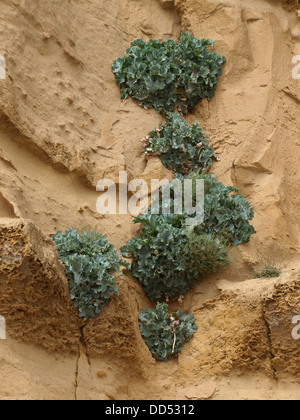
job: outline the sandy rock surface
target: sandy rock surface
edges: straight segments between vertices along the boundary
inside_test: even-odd
[[[298,399],[300,388],[300,342],[292,337],[293,317],[300,314],[300,222],[300,151],[300,81],[292,78],[292,57],[300,54],[300,7],[297,0],[200,0],[165,0],[57,1],[1,0],[0,37],[0,54],[6,58],[6,80],[0,80],[0,315],[6,316],[8,338],[0,341],[0,399]],[[215,39],[215,50],[228,58],[214,99],[198,104],[187,120],[200,122],[221,160],[214,164],[212,171],[222,183],[237,186],[255,208],[254,226],[257,232],[249,244],[237,247],[231,254],[232,263],[227,269],[202,281],[185,298],[184,309],[195,313],[199,330],[177,359],[166,364],[154,362],[138,331],[138,311],[151,306],[138,283],[127,273],[117,280],[122,295],[113,299],[97,319],[82,325],[68,296],[68,285],[54,245],[48,238],[58,230],[90,227],[106,235],[118,249],[137,232],[130,215],[103,216],[97,213],[97,182],[104,177],[118,182],[120,171],[127,171],[130,179],[172,178],[172,174],[163,167],[159,159],[145,160],[140,140],[164,119],[153,111],[142,109],[130,100],[122,101],[111,70],[112,61],[123,55],[133,39],[176,39],[182,29],[189,30],[195,37]],[[280,266],[283,275],[273,280],[251,280],[254,269],[267,263]]]

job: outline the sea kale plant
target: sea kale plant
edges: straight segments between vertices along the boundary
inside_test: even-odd
[[[194,278],[187,275],[187,261],[189,253],[187,246],[189,242],[188,232],[183,229],[179,229],[164,221],[149,217],[148,221],[143,228],[141,236],[132,239],[122,248],[122,252],[125,257],[133,256],[134,262],[131,268],[132,273],[141,283],[145,292],[151,301],[155,302],[164,297],[174,298],[187,293],[194,286]]]
[[[136,102],[145,108],[150,109],[154,108],[159,113],[173,112],[177,110],[184,115],[191,111],[196,104],[203,98],[212,99],[216,89],[218,77],[222,74],[222,65],[225,61],[225,58],[212,51],[213,41],[206,39],[198,39],[192,36],[187,32],[183,32],[177,42],[171,39],[161,42],[152,39],[148,42],[139,39],[132,42],[130,48],[126,51],[126,55],[114,61],[112,68],[116,82],[120,86],[122,100],[130,97]]]
[[[60,260],[64,264],[66,275],[69,281],[70,296],[79,312],[79,316],[86,321],[91,318],[100,313],[104,306],[114,294],[118,294],[114,273],[120,273],[121,266],[128,267],[127,263],[121,260],[113,245],[109,244],[107,238],[100,234],[94,231],[79,232],[75,229],[71,228],[64,233],[58,232],[52,237],[57,247]]]
[[[166,123],[160,125],[158,129],[149,133],[142,141],[145,148],[145,154],[159,156],[164,166],[173,171],[185,175],[192,171],[207,171],[212,164],[212,159],[218,159],[214,152],[214,149],[208,143],[209,139],[200,127],[198,121],[190,125],[177,113],[168,113],[166,117]]]
[[[240,194],[236,188],[224,186],[211,175],[191,174],[187,177],[177,176],[182,181],[184,198],[184,179],[192,179],[194,184],[199,179],[204,179],[205,195],[204,200],[205,208],[204,223],[191,227],[185,221],[191,216],[184,212],[176,215],[172,201],[175,197],[171,195],[170,214],[163,214],[164,204],[160,195],[158,203],[152,203],[147,212],[136,218],[133,223],[142,223],[141,235],[131,239],[122,249],[123,255],[127,257],[132,256],[134,261],[130,270],[143,286],[145,292],[151,301],[156,301],[162,298],[174,298],[185,294],[194,287],[195,282],[205,275],[216,271],[229,263],[228,252],[228,246],[235,246],[243,242],[249,242],[252,234],[256,232],[249,222],[254,217],[253,209],[248,201]],[[153,207],[159,209],[158,214],[153,214]],[[175,181],[171,181],[171,193],[173,185]],[[192,197],[195,202],[197,197]]]
[[[197,201],[196,190],[196,186],[197,180],[204,180],[204,220],[202,224],[195,226],[194,232],[197,234],[211,234],[218,235],[223,241],[229,245],[236,246],[244,242],[248,244],[252,235],[256,233],[254,227],[249,223],[254,217],[254,209],[246,198],[240,194],[238,188],[230,186],[226,186],[217,180],[214,175],[190,173],[186,177],[177,173],[175,181],[171,181],[169,185],[162,187],[160,196],[157,201],[151,204],[146,213],[139,216],[134,223],[149,223],[149,219],[156,219],[156,223],[167,221],[174,226],[181,228],[186,228],[186,219],[192,217],[183,211],[181,215],[174,212],[174,197],[178,180],[180,180],[182,185],[182,200],[184,200],[185,194],[185,180],[191,180],[193,185],[191,201],[194,207]],[[163,215],[164,203],[162,199],[162,192],[164,188],[170,188],[171,192],[171,203],[167,205],[170,207],[170,215]],[[153,214],[153,208],[159,208],[158,215]],[[184,209],[184,202],[182,206]]]
[[[188,178],[193,180],[193,184],[199,179],[204,179],[204,205],[205,211],[203,224],[196,226],[195,233],[200,234],[204,233],[209,234],[214,234],[223,239],[223,241],[229,245],[236,246],[242,243],[249,243],[252,235],[256,233],[254,227],[248,222],[254,219],[254,209],[246,198],[240,193],[238,188],[231,186],[226,186],[216,179],[214,175],[198,174],[191,173],[186,178],[178,176],[183,183],[183,192],[184,190],[184,179]],[[193,202],[196,203],[196,196],[193,196]]]
[[[154,358],[159,361],[167,361],[170,357],[175,356],[181,351],[184,344],[190,341],[193,335],[198,329],[193,315],[191,314],[186,315],[184,311],[178,311],[169,316],[168,311],[168,305],[165,303],[158,303],[155,310],[153,309],[147,309],[141,312],[139,316],[139,323],[141,334],[144,339]]]

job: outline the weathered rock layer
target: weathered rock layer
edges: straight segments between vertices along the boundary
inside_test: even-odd
[[[291,334],[293,317],[299,315],[300,187],[299,157],[300,119],[299,115],[300,81],[293,78],[292,57],[300,54],[300,30],[298,0],[227,0],[167,0],[57,1],[1,0],[0,53],[6,60],[6,80],[0,80],[0,314],[6,317],[9,339],[0,345],[0,398],[35,398],[166,398],[226,398],[228,386],[236,398],[246,398],[251,385],[251,397],[290,398],[299,392],[299,343]],[[96,211],[96,182],[105,177],[118,182],[119,171],[126,170],[130,178],[171,178],[158,159],[145,160],[140,140],[164,119],[153,111],[142,109],[130,100],[122,101],[111,70],[113,60],[123,55],[130,42],[137,38],[175,39],[182,29],[189,30],[194,36],[215,39],[215,50],[228,58],[215,97],[211,102],[202,101],[187,119],[200,121],[222,161],[213,165],[213,171],[221,182],[237,186],[255,208],[254,225],[257,231],[250,244],[239,246],[232,254],[232,263],[228,270],[204,280],[186,298],[183,308],[196,314],[199,330],[178,358],[167,365],[154,362],[139,333],[138,311],[151,305],[134,279],[126,276],[117,279],[121,293],[111,301],[99,317],[83,325],[69,297],[68,284],[54,246],[49,237],[58,230],[90,227],[107,235],[118,249],[134,234],[131,215],[101,216]],[[254,267],[267,262],[281,267],[283,275],[277,280],[250,280]],[[295,388],[279,389],[284,381],[295,381]],[[233,381],[231,385],[221,379],[225,374]],[[54,352],[40,356],[40,348]],[[227,281],[218,284],[221,275]],[[47,361],[56,368],[51,372]],[[66,376],[66,385],[59,372]]]

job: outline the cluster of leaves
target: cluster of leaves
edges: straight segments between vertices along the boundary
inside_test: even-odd
[[[154,216],[153,220],[148,223],[144,226],[140,237],[132,238],[122,249],[123,255],[127,257],[133,254],[134,260],[131,269],[132,273],[139,281],[142,285],[145,292],[151,301],[155,302],[162,298],[176,298],[187,293],[194,287],[195,281],[205,274],[214,272],[221,268],[226,266],[229,262],[227,248],[222,240],[212,235],[197,235],[193,234],[187,229],[175,228],[170,223],[160,221]]]
[[[218,76],[222,75],[222,65],[226,59],[209,49],[214,45],[213,41],[205,39],[200,40],[194,37],[190,36],[188,32],[183,32],[176,42],[170,39],[162,42],[155,40],[145,41],[138,39],[132,43],[125,56],[114,61],[112,68],[116,82],[121,88],[121,95],[122,99],[130,97],[144,107],[150,109],[154,108],[159,113],[173,112],[177,109],[181,114],[186,115],[203,98],[212,99],[216,89]]]
[[[194,279],[189,277],[186,272],[188,254],[189,254],[187,247],[189,236],[185,230],[179,229],[166,222],[159,221],[157,224],[155,216],[153,219],[149,218],[143,229],[141,236],[131,239],[121,250],[124,256],[128,257],[133,254],[134,262],[131,268],[132,273],[141,283],[145,292],[151,301],[156,301],[165,296],[173,297],[177,297],[188,292],[194,286]]]
[[[182,214],[175,214],[174,209],[174,200],[177,182],[180,180],[182,185],[182,201],[188,195],[185,189],[187,179],[192,181],[192,196],[190,200],[195,208],[199,198],[196,193],[197,180],[204,180],[204,222],[200,225],[195,227],[195,233],[199,235],[206,233],[217,235],[225,243],[229,245],[236,246],[244,242],[248,243],[252,235],[256,233],[254,227],[249,223],[254,217],[254,209],[244,196],[238,193],[239,189],[235,187],[224,185],[216,179],[214,175],[190,173],[186,177],[177,173],[175,181],[171,181],[169,185],[162,187],[159,199],[159,203],[154,202],[149,208],[147,212],[136,219],[134,223],[148,223],[149,219],[154,220],[158,224],[166,220],[175,227],[182,228],[186,227],[186,219],[192,217],[183,211]],[[170,188],[171,192],[171,205],[167,203],[170,208],[170,215],[164,215],[164,208],[165,204],[162,198],[164,188]],[[153,208],[159,208],[158,215],[153,214]],[[181,206],[184,208],[184,201]]]
[[[168,361],[169,358],[178,354],[185,343],[190,341],[193,335],[198,329],[193,315],[191,314],[186,315],[183,311],[178,311],[170,316],[168,313],[168,305],[164,303],[158,303],[155,310],[151,309],[147,309],[140,313],[139,318],[140,331],[154,358],[160,361]]]
[[[133,223],[142,223],[141,235],[130,240],[122,249],[123,255],[127,257],[132,255],[134,259],[131,269],[132,273],[140,282],[150,300],[156,301],[167,295],[172,298],[184,295],[193,288],[195,281],[205,274],[213,272],[229,264],[228,255],[228,245],[237,245],[242,242],[248,242],[255,231],[248,221],[254,217],[253,209],[245,198],[237,193],[238,189],[225,186],[215,179],[214,175],[197,175],[193,174],[186,177],[178,176],[182,183],[182,188],[184,192],[184,181],[191,178],[194,186],[197,180],[204,180],[205,194],[204,200],[205,206],[205,216],[203,224],[192,227],[187,225],[186,220],[191,216],[184,212],[175,215],[174,205],[170,205],[170,214],[163,214],[164,204],[161,195],[158,205],[152,204],[148,211],[135,219]],[[153,208],[159,209],[158,214],[153,214]],[[171,181],[170,186],[174,185],[174,181]],[[184,193],[181,199],[184,200]],[[193,200],[197,199],[196,194]]]
[[[254,272],[254,278],[275,278],[280,276],[282,272],[280,269],[274,266],[272,266],[266,265],[262,270]]]
[[[89,231],[80,233],[75,229],[71,228],[64,233],[58,232],[52,237],[58,249],[59,258],[65,266],[66,275],[69,281],[70,296],[79,312],[79,316],[86,321],[91,318],[100,313],[104,306],[109,300],[111,296],[118,293],[117,287],[113,273],[117,272],[120,273],[120,267],[124,266],[128,268],[128,264],[120,259],[113,245],[109,244],[107,238],[97,232]]]
[[[205,213],[204,223],[200,226],[196,227],[195,232],[199,234],[204,232],[217,234],[220,237],[229,245],[236,246],[242,243],[247,243],[251,240],[251,236],[256,233],[254,227],[248,222],[254,219],[254,209],[246,198],[240,194],[238,188],[224,185],[215,178],[214,175],[203,175],[191,174],[187,177],[195,181],[198,179],[204,179],[205,191],[204,201]],[[194,196],[192,201],[196,202],[196,196]]]
[[[212,147],[208,143],[209,139],[200,127],[198,122],[194,122],[191,126],[177,113],[168,113],[166,117],[166,124],[160,124],[159,128],[154,131],[150,132],[148,136],[143,139],[142,142],[145,148],[145,154],[150,155],[159,155],[165,167],[173,171],[185,175],[192,171],[205,171],[209,169],[212,164],[212,159],[217,158]]]

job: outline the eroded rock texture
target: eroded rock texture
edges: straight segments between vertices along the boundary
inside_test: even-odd
[[[299,0],[281,0],[282,5],[289,10],[298,9],[300,8],[300,5]]]
[[[137,0],[57,1],[1,0],[0,54],[6,57],[6,80],[0,80],[0,314],[6,316],[10,337],[0,351],[0,398],[7,398],[15,391],[15,397],[61,398],[56,389],[63,389],[68,398],[199,398],[291,398],[299,395],[299,342],[291,337],[291,316],[299,314],[299,226],[300,186],[299,157],[300,119],[299,115],[300,83],[292,77],[292,56],[300,54],[299,2],[295,0],[200,0]],[[90,227],[108,236],[110,241],[119,249],[137,231],[131,227],[132,215],[100,216],[96,210],[96,183],[105,176],[117,182],[119,171],[127,169],[129,178],[170,178],[171,174],[163,168],[159,159],[145,160],[140,140],[164,119],[153,111],[141,109],[130,100],[122,102],[111,69],[112,61],[122,56],[133,39],[176,39],[182,29],[189,30],[194,36],[215,39],[215,50],[228,58],[215,97],[211,102],[202,101],[189,117],[189,122],[198,119],[222,160],[213,166],[213,171],[221,182],[237,186],[255,208],[254,225],[257,231],[250,244],[240,246],[232,253],[232,265],[223,273],[203,280],[186,298],[183,308],[196,314],[199,331],[177,359],[164,365],[154,363],[139,334],[137,320],[139,310],[151,305],[132,278],[118,279],[121,295],[113,299],[101,315],[84,326],[79,319],[68,294],[68,286],[53,243],[48,238],[58,230]],[[248,281],[257,265],[270,262],[281,267],[283,273],[279,280]],[[51,351],[78,352],[70,359],[38,357],[39,346]],[[296,386],[280,391],[282,381],[296,382]],[[18,346],[13,338],[30,343],[35,347]],[[216,286],[220,278],[226,279],[226,285]]]
[[[265,298],[263,303],[264,309],[264,316],[268,325],[270,335],[271,349],[273,358],[272,363],[275,375],[279,379],[283,379],[291,377],[295,378],[300,382],[300,369],[299,365],[300,353],[300,341],[295,339],[292,332],[296,325],[292,322],[294,317],[299,317],[300,311],[300,277],[298,273],[298,281],[294,281],[282,284],[277,284],[269,295]]]
[[[10,221],[4,219],[0,220],[0,314],[5,317],[9,336],[27,343],[32,343],[51,351],[57,351],[73,353],[77,353],[81,335],[78,314],[70,299],[67,279],[64,274],[64,268],[59,262],[55,245],[36,228],[32,222],[23,220]]]
[[[83,330],[83,338],[89,355],[94,358],[108,357],[111,360],[116,359],[122,361],[128,366],[132,366],[133,370],[137,370],[147,376],[155,364],[151,354],[140,334],[138,320],[139,311],[142,309],[141,304],[138,300],[137,287],[133,281],[124,276],[118,278],[117,283],[119,292],[119,296],[114,296],[98,317],[89,320],[86,326]]]
[[[284,380],[291,377],[300,382],[298,362],[300,355],[300,341],[293,338],[292,333],[294,326],[292,322],[294,316],[300,313],[299,299],[300,275],[298,270],[287,278],[250,280],[246,282],[234,284],[227,281],[222,281],[217,284],[221,292],[221,296],[198,307],[193,308],[199,327],[199,331],[189,348],[187,347],[179,358],[179,364],[182,372],[188,372],[192,380],[204,376],[229,374],[234,371],[240,374],[251,371],[263,373],[277,380]]]
[[[112,297],[111,301],[99,316],[85,323],[79,319],[77,310],[74,306],[70,298],[68,282],[65,276],[63,265],[59,262],[56,248],[53,242],[42,234],[31,221],[2,219],[0,226],[0,314],[6,318],[8,336],[24,342],[35,344],[52,352],[78,353],[80,342],[86,346],[87,353],[91,356],[98,357],[108,355],[117,360],[122,359],[143,371],[147,370],[153,361],[150,353],[139,332],[138,317],[140,306],[137,299],[139,293],[134,286],[135,282],[125,277],[119,277],[117,282],[120,295]]]

